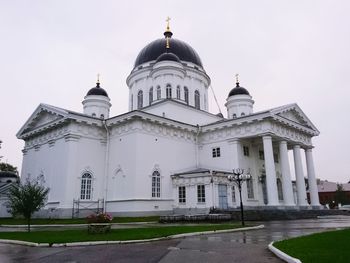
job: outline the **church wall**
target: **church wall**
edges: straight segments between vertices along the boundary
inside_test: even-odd
[[[66,194],[66,190],[65,186],[68,177],[67,172],[67,160],[68,148],[64,138],[62,137],[49,142],[29,148],[25,149],[24,159],[22,167],[21,179],[23,183],[28,177],[31,180],[41,177],[41,182],[43,182],[45,186],[50,188],[47,208],[56,208],[60,206],[64,203],[64,197]]]
[[[217,121],[222,120],[222,118],[206,113],[184,105],[179,105],[176,103],[170,101],[166,103],[162,103],[158,105],[154,105],[153,107],[145,109],[144,111],[149,113],[168,118],[182,122],[194,125],[203,125],[211,123]]]
[[[155,134],[142,128],[142,123],[136,120],[133,126],[134,130],[126,134],[111,137],[110,166],[109,187],[108,211],[118,214],[129,215],[147,211],[151,214],[158,214],[172,209],[173,199],[173,190],[170,175],[179,170],[191,168],[195,166],[195,148],[192,140],[164,135]],[[152,172],[159,171],[161,178],[161,198],[152,197]]]

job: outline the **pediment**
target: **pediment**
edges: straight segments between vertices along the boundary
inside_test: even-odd
[[[285,111],[287,112],[278,113],[277,115],[302,125],[306,125],[307,127],[307,121],[303,118],[302,117],[298,112],[292,109],[293,110]]]
[[[317,129],[314,125],[309,119],[306,115],[297,104],[290,104],[292,105],[288,105],[284,106],[271,110],[272,113],[277,116],[287,121],[306,127],[315,131],[318,133]]]
[[[63,110],[52,107],[48,106],[50,105],[40,104],[37,108],[29,118],[17,134],[18,139],[19,138],[24,134],[38,129],[44,127],[49,124],[59,121],[59,120],[64,118],[68,114]]]

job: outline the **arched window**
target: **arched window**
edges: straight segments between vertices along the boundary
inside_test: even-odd
[[[150,106],[153,101],[153,87],[151,87],[149,91],[149,105],[150,103]]]
[[[161,98],[161,88],[159,85],[157,88],[157,100],[160,100]]]
[[[280,178],[277,178],[277,182],[278,198],[279,200],[283,200],[283,194],[282,187],[282,183]]]
[[[242,111],[241,116],[245,116],[245,112],[244,114]]]
[[[160,197],[160,173],[158,171],[154,171],[152,175],[152,197]]]
[[[234,113],[232,116],[233,119],[236,119],[237,117],[236,113],[235,115]]]
[[[89,173],[84,173],[81,180],[81,192],[80,199],[83,200],[89,200],[91,199],[92,183],[92,175]]]
[[[194,96],[195,94],[195,107],[196,109],[200,109],[200,94],[198,90],[196,90]]]
[[[104,119],[104,114],[101,114],[100,117],[102,119]]]
[[[185,85],[184,90],[184,99],[187,104],[189,104],[189,94],[188,89]]]
[[[96,114],[94,113],[92,113],[92,117],[96,117]]]
[[[166,89],[166,98],[168,99],[172,98],[172,89],[170,84],[167,84]]]
[[[143,107],[143,92],[144,91],[140,90],[138,92],[137,104],[137,108],[139,109]]]
[[[176,93],[177,97],[176,95],[177,99],[181,100],[180,99],[181,97],[181,93],[180,86],[177,86],[177,92]]]

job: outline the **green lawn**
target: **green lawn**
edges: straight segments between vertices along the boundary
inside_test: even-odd
[[[32,219],[32,225],[59,224],[83,224],[87,223],[85,218],[77,218],[75,219]],[[148,217],[114,217],[112,223],[121,223],[140,222],[146,222],[157,221],[159,220],[159,216],[152,216]],[[17,219],[11,218],[0,218],[0,225],[26,225],[27,223],[25,219],[15,218]]]
[[[294,257],[300,259],[304,263],[309,263],[314,262],[321,263],[332,262],[341,263],[350,262],[350,229],[346,229],[344,230],[333,231],[327,232],[314,234],[307,236],[295,238],[274,243],[274,246],[286,253]]]
[[[0,239],[20,240],[41,243],[63,243],[72,242],[89,241],[112,240],[134,240],[147,239],[159,237],[164,237],[177,234],[195,232],[231,229],[241,227],[240,224],[215,224],[211,225],[202,225],[188,226],[190,225],[156,227],[144,228],[120,229],[113,229],[110,233],[104,234],[88,234],[86,230],[74,230],[52,231],[38,231],[27,233],[29,232],[0,232]]]

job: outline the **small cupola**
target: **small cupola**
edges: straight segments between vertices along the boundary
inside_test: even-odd
[[[236,76],[236,87],[235,87],[229,92],[228,97],[226,100],[227,101],[225,105],[227,107],[228,119],[233,119],[241,117],[252,114],[253,112],[253,108],[254,100],[252,100],[252,96],[249,94],[248,90],[243,87],[241,87],[239,82],[238,75],[237,73]]]
[[[98,74],[96,85],[96,87],[91,88],[87,93],[82,103],[83,104],[84,114],[89,115],[93,117],[104,119],[109,118],[109,114],[111,105],[110,100],[107,93],[100,85],[99,75]]]

